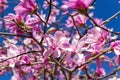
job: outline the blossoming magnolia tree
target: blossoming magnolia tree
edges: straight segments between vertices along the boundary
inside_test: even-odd
[[[1,27],[1,31],[0,34],[1,38],[0,51],[0,75],[4,75],[5,72],[9,71],[13,73],[11,80],[101,80],[106,79],[113,80],[117,80],[119,74],[115,74],[120,70],[119,63],[120,65],[120,40],[118,40],[118,36],[120,32],[114,32],[113,29],[107,28],[106,24],[112,19],[119,15],[120,12],[118,12],[107,20],[104,20],[93,17],[95,13],[91,11],[94,7],[95,0],[65,0],[61,1],[57,0],[45,0],[42,2],[39,0],[19,0],[18,5],[14,7],[15,14],[11,13],[3,17],[0,23]],[[9,7],[7,0],[0,0],[0,12],[3,13],[6,8]],[[103,62],[107,62],[107,66],[113,70],[107,74],[105,69],[102,65]],[[115,54],[112,58],[105,54]],[[95,68],[90,67],[90,65],[96,65]]]

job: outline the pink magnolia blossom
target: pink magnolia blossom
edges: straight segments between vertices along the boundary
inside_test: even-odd
[[[75,68],[76,66],[80,66],[81,64],[85,62],[85,58],[84,54],[81,53],[77,53],[75,54],[71,52],[70,52],[66,53],[66,55],[64,61],[65,59],[65,65],[70,68]],[[74,55],[74,56],[73,57],[73,55]]]
[[[84,54],[78,53],[76,54],[75,55],[72,61],[77,65],[79,66],[80,65],[85,62],[85,58]]]
[[[17,43],[18,42],[12,39],[8,39],[7,41],[4,41],[4,46],[7,50],[7,54],[4,56],[2,60],[4,60],[8,58],[10,58],[25,52],[25,49],[24,51],[23,46],[20,46],[16,45]],[[16,57],[16,58],[11,59],[6,62],[9,62],[8,65],[9,63],[9,67],[14,68],[16,63],[19,61],[20,57]]]
[[[100,76],[104,76],[106,74],[104,68],[102,68],[101,61],[102,60],[98,59],[96,61],[97,65],[97,67],[96,71],[99,75]]]
[[[71,51],[75,53],[81,53],[82,51],[86,51],[92,53],[97,53],[95,52],[99,53],[99,51],[103,49],[105,44],[110,38],[110,33],[109,33],[106,31],[100,28],[96,27],[94,28],[93,28],[89,30],[88,31],[80,40],[79,37],[78,33],[74,35],[71,43],[71,48],[70,46],[69,51]],[[98,19],[97,22],[98,20],[97,24],[98,22],[102,22],[102,21]],[[107,28],[105,26],[102,27]]]
[[[96,72],[100,75],[98,76],[105,76],[106,74],[104,68],[97,68]]]
[[[96,27],[92,29],[88,31],[88,32],[84,38],[85,40],[86,38],[85,43],[88,44],[88,48],[85,50],[87,50],[91,52],[98,52],[99,54],[99,51],[103,49],[105,44],[110,38],[110,33],[98,27]],[[102,21],[101,19],[97,19],[95,20],[98,25],[101,25]],[[101,26],[104,28],[106,28],[106,26]]]
[[[25,22],[26,24],[33,27],[37,26],[41,23],[42,23],[39,18],[35,15],[31,16],[32,15],[27,15],[25,19],[26,19]]]
[[[17,24],[19,24],[22,21],[22,18],[19,16],[18,15],[11,14],[12,13],[8,14],[9,15],[4,17],[5,23],[7,29],[10,29],[11,32],[13,32],[13,33],[23,33],[23,32]],[[16,23],[17,23],[17,24]]]
[[[0,0],[0,12],[3,12],[5,8],[6,9],[8,7],[7,2],[7,0]]]
[[[116,41],[111,43],[111,47],[117,56],[119,56],[120,54],[120,41],[118,40]]]
[[[59,10],[57,7],[53,6],[58,4],[57,1],[52,0],[52,4],[51,13],[49,16],[48,23],[46,21],[46,15],[42,13],[43,11],[41,10],[41,14],[37,13],[38,8],[37,3],[33,0],[20,0],[20,2],[14,9],[16,13],[17,14],[7,14],[9,15],[4,17],[5,25],[6,30],[7,28],[7,32],[12,32],[12,33],[28,35],[32,34],[32,36],[28,38],[23,38],[16,39],[15,36],[9,37],[9,33],[8,35],[3,41],[3,46],[0,47],[0,61],[1,63],[3,59],[3,63],[0,64],[2,70],[0,70],[0,75],[4,74],[5,70],[9,70],[14,73],[11,79],[12,80],[37,80],[41,79],[46,78],[45,80],[49,80],[53,78],[55,79],[59,79],[63,80],[66,78],[73,80],[78,80],[83,77],[84,79],[84,75],[83,71],[86,69],[85,74],[85,78],[89,79],[90,76],[91,80],[97,79],[105,76],[106,74],[104,69],[102,65],[102,62],[106,62],[106,61],[110,62],[111,58],[107,57],[107,55],[101,55],[107,47],[111,46],[110,47],[115,53],[117,55],[115,60],[117,64],[120,64],[120,40],[114,41],[109,44],[110,39],[114,40],[118,38],[115,38],[117,37],[111,38],[111,33],[108,33],[110,32],[103,29],[102,29],[98,26],[96,26],[96,24],[101,26],[103,28],[107,29],[106,25],[102,25],[103,21],[100,19],[95,18],[94,23],[92,22],[93,27],[87,30],[85,34],[80,39],[80,37],[76,30],[73,34],[64,30],[64,28],[55,28],[56,25],[52,24],[53,23],[57,23],[56,20],[60,16],[59,11],[62,11],[61,9]],[[79,11],[77,12],[73,12],[74,23],[71,17],[68,18],[67,23],[65,26],[69,27],[73,27],[76,25],[78,29],[80,26],[81,33],[84,33],[84,29],[86,28],[88,17],[85,16],[93,0],[65,0],[63,1],[64,5],[61,7],[71,9]],[[89,69],[90,68],[92,63],[93,66],[95,60],[96,60],[95,67],[92,69],[96,69],[95,74],[96,72],[97,76],[92,73],[90,72],[93,72]],[[50,0],[46,1],[43,7],[45,9],[49,7],[49,3],[48,3]],[[46,29],[43,27],[47,27],[45,33],[42,31]],[[90,17],[94,14],[88,14]],[[39,15],[32,15],[30,14],[35,14],[36,13]],[[40,15],[41,19],[37,16]],[[82,13],[83,14],[79,14],[79,12]],[[114,66],[112,63],[110,65]],[[84,26],[85,24],[85,27],[81,27]],[[70,71],[66,70],[69,69]],[[86,74],[87,72],[89,75]],[[0,0],[3,1],[5,0]],[[38,51],[40,52],[35,52]],[[97,57],[95,56],[98,55]]]
[[[41,31],[41,29],[39,25],[39,23],[40,23],[42,22],[38,19],[39,18],[35,16],[31,16],[29,15],[25,17],[17,15],[11,14],[12,13],[8,14],[9,15],[4,17],[5,23],[7,29],[10,29],[10,32],[18,34],[25,33],[30,31],[39,32]]]
[[[87,11],[90,5],[93,0],[67,0],[69,1],[63,0],[64,5],[61,7],[64,9],[69,9],[67,8],[78,10],[81,12],[85,12],[84,11],[86,12],[86,9]]]
[[[61,50],[66,50],[70,47],[69,42],[69,38],[67,38],[63,32],[59,31],[58,31],[53,35],[55,36],[50,35],[47,39],[47,43],[48,49],[46,53],[44,54],[48,55],[48,53],[51,54],[49,53],[54,53],[55,57],[60,57],[61,53]]]
[[[32,32],[38,34],[36,33],[41,33],[42,32],[41,27],[39,24],[43,23],[42,22],[37,16],[33,15],[34,16],[28,15],[27,16],[25,22],[25,24],[29,26],[30,28],[31,26]]]
[[[72,41],[70,51],[72,51],[76,53],[83,51],[87,51],[93,53],[100,52],[98,51],[102,50],[105,43],[109,38],[109,34],[105,31],[99,31],[95,28],[94,28],[90,30],[89,30],[87,34],[82,38],[79,40],[79,35],[77,34],[74,36]]]
[[[76,25],[78,27],[84,26],[86,23],[88,18],[84,15],[79,14],[79,15],[74,16],[74,22],[73,24],[73,20],[70,16],[68,19],[66,22],[67,22],[66,26],[69,27],[71,27]],[[75,25],[74,24],[75,22]]]
[[[64,24],[68,27],[73,27],[74,26],[81,27],[85,25],[88,19],[85,15],[79,14],[75,12],[74,12],[71,14],[76,16],[72,17],[74,18],[74,22],[73,20],[70,16],[66,21],[68,23]],[[94,13],[89,13],[89,17],[90,15],[92,18],[93,14]],[[76,14],[77,14],[78,15],[76,15]]]
[[[35,13],[37,10],[38,9],[37,4],[35,1],[36,0],[19,0],[21,1],[14,9],[16,13],[17,14],[21,16],[25,15],[23,14],[31,13]]]
[[[85,43],[85,41],[81,39],[82,40],[79,40],[79,36],[77,32],[73,37],[73,39],[69,49],[70,52],[76,53],[80,53]]]

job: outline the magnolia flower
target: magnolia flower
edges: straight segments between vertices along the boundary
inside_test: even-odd
[[[97,66],[96,73],[100,74],[98,75],[100,76],[104,76],[106,74],[104,68],[102,68],[101,61],[102,60],[98,59],[96,61]]]
[[[98,75],[101,76],[105,76],[106,74],[104,68],[97,68],[96,73],[100,74]]]
[[[99,53],[99,51],[103,49],[105,44],[110,38],[110,33],[98,27],[95,27],[91,29],[87,31],[87,32],[79,41],[79,35],[78,34],[74,35],[72,41],[71,46],[72,47],[68,50],[76,53],[86,51],[92,53],[97,53],[95,52]],[[98,22],[102,22],[102,21],[98,19],[97,22],[99,25],[100,23]],[[107,28],[105,26],[102,27]]]
[[[118,40],[116,41],[111,43],[111,47],[117,56],[119,56],[120,54],[120,40]]]
[[[77,53],[77,55],[76,53],[74,59],[73,57],[73,62],[77,65],[79,66],[80,65],[85,62],[85,58],[84,54]]]
[[[86,50],[92,52],[92,53],[95,52],[95,53],[98,52],[98,54],[100,50],[103,49],[103,48],[105,44],[110,38],[110,33],[98,27],[94,27],[96,28],[92,28],[91,30],[88,30],[88,32],[85,36],[84,38],[85,42],[88,46],[88,48],[86,48]],[[98,25],[101,25],[102,21],[101,19],[97,19],[95,20]],[[101,26],[104,28],[106,28],[106,26]]]
[[[40,26],[37,24],[41,23],[40,19],[38,17],[34,16],[27,15],[26,17],[21,16],[13,14],[9,13],[11,14],[7,14],[9,15],[4,17],[5,23],[7,29],[10,29],[10,32],[18,34],[23,34],[23,33],[32,31],[35,32],[40,32],[41,30]]]
[[[8,40],[4,41],[4,47],[8,50],[5,52],[7,52],[5,57],[2,59],[6,60],[5,59],[13,57],[25,52],[25,48],[24,50],[22,46],[15,45],[17,44],[17,41],[13,39],[6,39]],[[7,60],[9,63],[9,67],[14,68],[16,63],[19,61],[20,57],[17,57],[9,60]],[[1,57],[0,56],[0,58],[1,58]]]
[[[63,0],[64,5],[61,7],[64,9],[68,9],[68,8],[77,10],[81,12],[82,13],[86,12],[84,13],[86,13],[89,8],[90,5],[93,0],[69,0],[67,1]]]
[[[75,35],[74,36],[72,42],[70,46],[69,51],[75,53],[80,53],[83,48],[83,47],[85,43],[85,41],[83,40],[79,40],[79,35],[77,34]]]
[[[54,53],[55,57],[60,57],[61,53],[61,50],[66,50],[70,47],[69,42],[69,38],[66,37],[64,33],[60,31],[56,31],[56,32],[53,37],[51,34],[47,39],[46,38],[47,42],[48,49],[45,54],[46,55],[47,55],[51,53]]]
[[[23,33],[23,32],[17,24],[19,24],[22,21],[22,18],[19,16],[18,15],[15,15],[10,13],[10,14],[8,14],[9,15],[4,17],[5,23],[7,29],[10,29],[10,32],[12,32],[12,33]],[[18,23],[16,24],[16,23]]]
[[[21,1],[14,9],[16,13],[17,14],[21,16],[25,15],[23,14],[32,13],[36,13],[37,9],[38,9],[37,4],[35,1],[36,0],[19,0]]]
[[[80,27],[86,24],[88,18],[84,15],[79,14],[79,15],[74,16],[74,21],[73,20],[70,16],[66,22],[68,23],[66,25],[67,27],[77,26],[77,27]],[[76,24],[74,25],[74,23]],[[73,22],[74,22],[74,23]]]
[[[3,12],[5,8],[6,9],[8,7],[7,2],[7,0],[0,0],[0,12]]]

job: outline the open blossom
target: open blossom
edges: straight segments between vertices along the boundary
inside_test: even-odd
[[[24,52],[24,51],[23,47],[15,45],[17,44],[17,41],[12,39],[8,39],[8,41],[4,41],[5,48],[7,49],[7,53],[5,57],[3,58],[6,59],[12,57]],[[11,59],[9,61],[9,67],[15,67],[15,65],[19,59],[19,57]]]
[[[90,30],[87,31],[89,32],[85,35],[84,40],[85,38],[85,42],[88,46],[89,47],[85,49],[91,52],[98,52],[103,49],[103,48],[105,44],[110,38],[110,33],[98,27],[96,27]],[[97,19],[95,20],[98,25],[101,25],[102,21],[101,19]],[[101,26],[104,28],[106,28],[106,26]]]
[[[72,15],[75,15],[73,18],[74,18],[74,22],[73,20],[70,16],[66,21],[68,23],[64,24],[68,27],[73,27],[74,26],[81,27],[85,25],[88,19],[85,15],[79,14],[75,12],[74,11]],[[93,16],[93,13],[89,13],[89,16]],[[78,15],[76,15],[76,14],[77,14]]]
[[[13,73],[12,74],[11,80],[42,80],[40,79],[51,80],[57,79],[64,80],[66,79],[71,80],[96,80],[100,78],[104,78],[109,72],[105,70],[106,68],[103,62],[105,62],[108,66],[110,62],[111,68],[110,72],[111,71],[118,66],[119,68],[120,62],[120,40],[116,40],[117,38],[116,36],[112,37],[110,32],[106,30],[102,29],[103,28],[107,29],[106,25],[101,24],[103,23],[102,19],[92,19],[93,14],[89,14],[87,13],[91,5],[91,3],[95,0],[62,0],[64,4],[62,7],[63,8],[71,9],[70,14],[72,15],[67,15],[68,18],[67,21],[65,16],[61,16],[63,17],[59,18],[62,14],[60,13],[65,11],[60,8],[58,9],[56,5],[57,5],[59,0],[52,0],[52,4],[48,4],[50,0],[44,0],[44,2],[40,3],[40,9],[41,14],[37,13],[38,7],[39,7],[36,2],[36,1],[40,1],[41,2],[43,0],[19,0],[20,3],[14,8],[16,14],[11,13],[4,17],[4,21],[3,22],[6,31],[2,37],[2,32],[1,35],[0,33],[1,37],[5,38],[0,45],[0,67],[1,65],[0,75],[4,75],[5,71],[9,71]],[[64,22],[66,19],[66,22],[65,26],[67,27],[75,27],[75,29],[71,32],[70,33],[68,29],[66,29],[62,24],[56,23],[60,21]],[[112,51],[114,51],[117,56],[109,56],[109,54],[104,54],[108,52],[108,47],[110,47]],[[117,77],[114,77],[109,80],[117,80]],[[77,30],[79,30],[81,34],[80,35],[76,29],[76,28],[80,28]],[[20,38],[15,39],[16,35],[18,38],[18,34]],[[51,14],[42,14],[46,12],[47,12]],[[51,10],[49,10],[50,5],[52,6]],[[0,4],[1,2],[2,1],[7,1],[5,0],[0,0]],[[111,42],[109,41],[115,40],[117,41]],[[3,27],[1,27],[1,32],[3,29]],[[74,12],[74,10],[78,11],[79,12]],[[0,5],[0,11],[1,9],[1,3]],[[87,22],[88,18],[90,20]],[[44,4],[42,7],[42,3]],[[91,21],[91,25],[90,23],[89,21]],[[9,33],[5,33],[7,32],[11,32]],[[113,58],[111,57],[115,57],[115,59]],[[89,15],[90,17],[86,16]],[[88,27],[91,26],[92,24],[92,27]],[[101,26],[102,28],[98,27]],[[41,9],[43,8],[44,10]],[[8,37],[5,36],[7,35]]]
[[[73,36],[73,41],[72,39],[71,47],[70,51],[77,53],[82,51],[86,51],[89,52],[94,53],[98,52],[103,49],[104,45],[105,44],[108,39],[109,41],[110,35],[107,31],[100,29],[99,30],[96,26],[95,28],[93,28],[87,31],[89,32],[85,35],[79,40],[79,35],[77,34]]]
[[[114,51],[116,55],[120,55],[120,40],[118,40],[116,41],[111,43],[111,47]]]
[[[4,17],[5,24],[7,29],[10,29],[10,32],[19,34],[31,31],[31,30],[35,32],[40,32],[40,30],[41,30],[39,25],[37,24],[41,23],[40,19],[37,18],[39,17],[33,16],[27,15],[29,16],[24,17],[17,15],[13,14],[9,13],[11,14],[7,14],[9,15]]]
[[[77,34],[76,33],[73,37],[69,50],[71,52],[76,53],[80,53],[85,43],[85,41],[83,40],[79,40],[79,35]]]
[[[64,64],[68,66],[66,67],[72,68],[76,68],[74,67],[79,66],[85,62],[85,55],[81,53],[77,53],[75,54],[72,52],[67,52],[65,57],[64,60],[65,60]]]
[[[47,38],[47,43],[48,49],[46,53],[44,54],[47,55],[45,54],[49,55],[47,53],[51,54],[49,53],[54,53],[55,57],[60,57],[61,53],[60,49],[61,50],[66,50],[70,47],[69,42],[69,38],[67,38],[63,32],[59,31],[57,31],[53,37],[52,35]]]
[[[85,58],[84,54],[77,53],[73,59],[72,61],[77,65],[80,65],[85,62]]]
[[[33,13],[37,11],[38,7],[37,6],[37,2],[36,4],[35,0],[19,0],[21,1],[14,9],[16,13],[17,14],[21,15],[21,16],[27,13]]]
[[[69,9],[67,8],[72,9],[79,10],[80,12],[84,12],[85,10],[85,13],[88,9],[90,5],[93,0],[67,0],[69,1],[64,0],[63,3],[65,4],[61,7],[64,9]]]
[[[74,24],[73,22],[73,20],[70,16],[68,19],[66,22],[67,22],[66,26],[69,27],[75,26],[74,25],[75,22],[75,25],[78,27],[80,27],[86,24],[88,18],[85,16],[80,14],[75,16],[74,17]]]
[[[0,0],[0,12],[1,12],[8,7],[7,2],[7,0]]]
[[[96,28],[92,28],[94,29],[89,30],[87,34],[85,35],[84,40],[85,38],[85,43],[87,46],[86,47],[88,48],[84,49],[91,52],[99,52],[102,48],[103,50],[104,45],[109,38],[110,34],[107,32],[101,29],[100,31]]]
[[[13,33],[16,33],[21,34],[19,33],[24,33],[23,29],[23,25],[25,28],[24,24],[25,25],[23,21],[23,18],[17,15],[11,14],[7,14],[9,15],[4,17],[5,23],[7,29],[11,29],[9,30]]]

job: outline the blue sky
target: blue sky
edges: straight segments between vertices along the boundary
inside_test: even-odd
[[[120,0],[96,0],[95,8],[94,12],[94,16],[99,18],[103,18],[103,20],[105,20],[120,10],[120,4],[117,2]],[[114,19],[107,24],[107,27],[114,28],[116,32],[117,31],[120,31],[120,16],[119,16],[115,19]]]
[[[120,10],[120,4],[117,2],[120,0],[96,0],[95,9],[93,10],[94,12],[94,17],[101,18],[104,20],[105,20]],[[119,16],[115,19],[114,19],[107,24],[107,27],[112,28],[114,28],[115,31],[120,31],[120,16]],[[9,0],[7,1],[11,2],[9,6],[10,7],[5,10],[5,15],[8,15],[6,14],[13,12],[11,13],[15,12],[12,10],[13,8],[16,4],[12,2],[15,0]],[[7,72],[7,74],[6,72],[4,76],[0,76],[0,80],[10,80],[11,74],[12,73]],[[40,1],[42,0],[38,0]],[[1,18],[1,14],[0,16]]]

